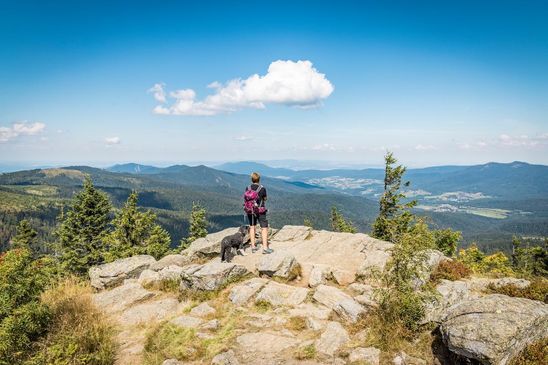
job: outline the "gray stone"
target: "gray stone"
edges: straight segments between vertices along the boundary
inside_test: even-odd
[[[366,292],[373,292],[374,288],[370,285],[369,284],[357,283],[353,283],[348,286],[348,289],[352,291],[354,294],[359,295],[363,294]]]
[[[181,267],[190,263],[188,257],[178,254],[171,254],[163,257],[153,264],[150,267],[151,270],[158,271],[168,266],[176,265],[177,266],[181,266]]]
[[[431,322],[439,323],[447,315],[447,311],[454,305],[461,302],[477,296],[470,291],[467,282],[458,280],[458,281],[441,280],[441,281],[436,287],[438,294],[434,300],[427,303],[425,310],[425,316],[421,323],[424,324]]]
[[[167,298],[163,299],[160,299],[144,303],[138,304],[126,310],[120,315],[119,320],[120,324],[124,326],[135,325],[152,322],[158,322],[171,315],[175,314],[178,310],[182,309],[177,299],[171,298]]]
[[[160,281],[160,277],[159,272],[148,269],[147,269],[142,272],[141,273],[139,277],[138,282],[141,286],[150,288],[153,287],[157,286]]]
[[[201,329],[208,330],[217,330],[220,326],[220,322],[218,319],[214,319],[204,323],[200,326]]]
[[[252,333],[246,333],[237,337],[236,341],[243,352],[252,353],[262,352],[271,353],[278,353],[284,350],[298,345],[300,341],[293,337],[288,337],[270,333],[268,332],[256,332]],[[268,343],[268,346],[264,345]]]
[[[211,365],[239,365],[239,363],[237,359],[233,350],[228,350],[228,351],[218,354],[212,359]]]
[[[354,323],[358,321],[361,316],[363,316],[366,312],[365,308],[353,299],[347,299],[337,302],[333,309],[340,317],[347,321]]]
[[[188,271],[182,273],[181,289],[185,289],[189,288],[199,290],[210,291],[220,289],[226,284],[247,274],[248,272],[244,266],[231,263],[210,262],[197,268],[193,268],[193,272],[189,275]]]
[[[350,352],[348,360],[351,362],[363,362],[370,365],[379,365],[380,361],[380,355],[381,351],[374,347],[369,347],[365,348],[361,347],[357,347]]]
[[[314,294],[313,299],[319,303],[331,309],[333,309],[336,305],[340,301],[352,299],[352,297],[341,290],[335,287],[326,285],[319,285],[316,289]]]
[[[329,356],[333,356],[337,350],[341,348],[351,340],[347,332],[342,325],[338,322],[331,321],[327,323],[326,329],[321,335],[319,339],[316,342],[316,349],[321,353]]]
[[[312,317],[319,320],[327,320],[331,314],[332,310],[323,306],[319,306],[315,304],[309,303],[303,303],[288,310],[289,316],[294,317]]]
[[[424,251],[426,258],[424,265],[419,271],[419,274],[414,278],[413,283],[415,289],[418,289],[428,282],[430,278],[432,272],[436,269],[440,262],[448,260],[451,261],[451,259],[447,257],[441,252],[433,249],[429,249]]]
[[[142,271],[146,270],[156,261],[152,256],[146,255],[137,255],[97,266],[91,267],[89,270],[89,275],[92,287],[101,290],[110,287],[121,285],[125,279],[132,278],[138,278]]]
[[[291,280],[297,276],[298,272],[297,270],[298,264],[293,254],[282,251],[276,251],[273,253],[268,255],[264,255],[257,266],[257,269],[260,274],[272,277],[278,277]]]
[[[312,231],[312,227],[286,225],[281,229],[274,235],[272,240],[280,242],[291,241],[299,241],[307,239],[310,235]]]
[[[170,323],[181,327],[192,328],[197,328],[201,325],[202,325],[203,321],[202,319],[186,315],[182,315],[174,318],[170,320]]]
[[[183,267],[175,265],[169,265],[158,271],[159,276],[161,281],[179,281],[181,280],[181,276],[185,270]]]
[[[205,237],[197,239],[191,243],[189,247],[181,252],[181,255],[191,260],[197,258],[214,257],[220,254],[221,250],[221,242],[224,237],[237,233],[239,227],[231,227],[233,228],[228,228],[221,231],[209,234]]]
[[[215,309],[211,307],[208,303],[204,302],[191,309],[190,314],[194,316],[201,317],[205,317],[216,313]]]
[[[322,331],[325,327],[325,322],[317,319],[313,317],[306,317],[305,319],[307,328],[314,331]]]
[[[314,288],[321,284],[325,284],[331,276],[331,270],[329,266],[320,264],[314,264],[310,272],[308,286]]]
[[[382,272],[391,255],[392,244],[388,242],[377,240],[371,240],[366,242],[362,250],[365,255],[363,262],[357,272],[357,277],[370,278],[375,271]]]
[[[355,274],[352,272],[346,270],[338,269],[333,269],[331,273],[336,283],[342,286],[347,286],[355,281]]]
[[[183,362],[176,359],[167,359],[161,364],[164,365],[184,365],[184,363]]]
[[[485,291],[491,285],[495,287],[499,287],[508,285],[512,285],[522,289],[527,287],[530,285],[530,281],[523,279],[514,278],[508,277],[503,278],[472,278],[466,282],[470,290],[477,291]]]
[[[103,291],[93,294],[92,298],[95,305],[102,310],[108,313],[120,312],[128,308],[133,305],[146,300],[152,298],[155,294],[143,288],[137,283],[128,283],[109,290]]]
[[[506,365],[527,345],[537,340],[548,337],[548,305],[538,301],[534,301],[522,298],[515,298],[497,294],[493,294],[479,298],[468,300],[457,304],[451,308],[446,316],[442,321],[440,328],[443,340],[450,351],[456,354],[470,359],[474,359],[484,364]]]
[[[414,357],[411,356],[402,351],[399,352],[393,359],[393,364],[396,365],[426,365],[427,363],[425,360]]]
[[[243,305],[249,301],[256,293],[266,285],[267,281],[266,279],[258,278],[252,278],[232,288],[230,292],[229,297],[230,301],[235,305],[239,306]]]
[[[269,303],[273,306],[295,306],[303,302],[306,298],[308,290],[305,288],[296,287],[271,281],[260,291],[256,298],[256,302],[264,301]]]

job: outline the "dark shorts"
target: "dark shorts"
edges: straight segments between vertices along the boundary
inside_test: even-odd
[[[255,226],[258,222],[260,226],[262,228],[267,228],[268,226],[268,221],[266,215],[266,213],[262,214],[255,215],[249,214],[247,215],[248,221],[250,226]]]

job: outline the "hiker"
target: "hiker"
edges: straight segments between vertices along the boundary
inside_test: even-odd
[[[273,252],[273,250],[269,248],[268,239],[268,223],[266,215],[267,211],[265,204],[267,197],[267,192],[265,187],[260,184],[260,174],[254,171],[251,175],[251,185],[248,186],[244,194],[244,212],[246,213],[250,228],[250,240],[252,253],[256,252],[258,249],[256,245],[256,226],[258,222],[260,226],[262,238],[263,254],[269,254]]]

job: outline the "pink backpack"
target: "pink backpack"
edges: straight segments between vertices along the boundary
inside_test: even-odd
[[[259,191],[264,187],[261,185],[255,190],[251,189],[251,186],[248,186],[245,191],[243,196],[244,202],[244,212],[247,214],[262,214],[266,212],[266,209],[263,204],[261,207],[258,203],[259,197]]]

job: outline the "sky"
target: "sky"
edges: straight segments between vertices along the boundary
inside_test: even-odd
[[[50,1],[0,0],[0,165],[24,165],[89,164],[99,166],[128,162],[158,164],[216,162],[245,160],[310,161],[331,166],[381,166],[387,149],[393,152],[400,161],[411,167],[437,165],[521,161],[548,165],[548,1],[187,1]]]

